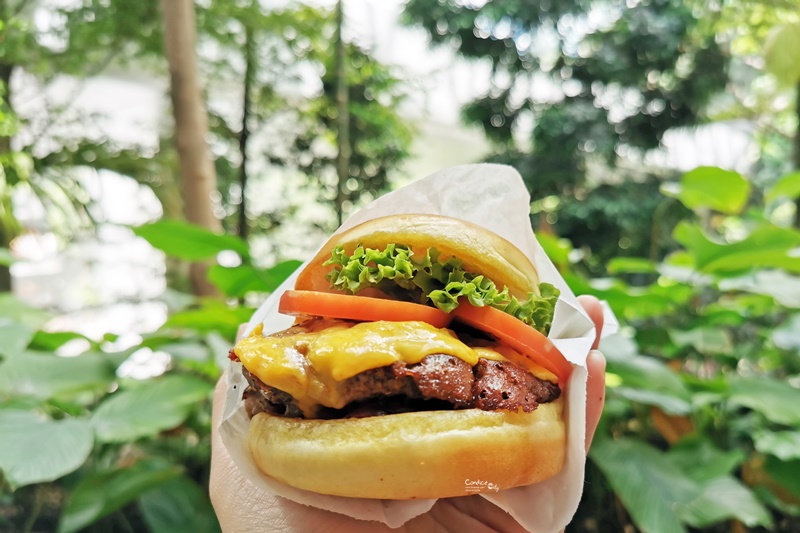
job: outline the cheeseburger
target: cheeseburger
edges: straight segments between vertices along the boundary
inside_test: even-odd
[[[279,312],[296,316],[295,324],[288,329],[265,337],[260,327],[236,344],[229,357],[240,362],[249,386],[244,393],[245,408],[250,418],[248,442],[254,461],[262,472],[291,486],[324,494],[366,498],[401,499],[461,496],[483,490],[499,490],[538,482],[557,474],[563,466],[566,444],[562,390],[572,368],[547,338],[559,290],[540,281],[532,263],[516,246],[483,228],[458,219],[427,215],[397,215],[375,219],[333,236],[300,273],[294,288],[280,295]]]

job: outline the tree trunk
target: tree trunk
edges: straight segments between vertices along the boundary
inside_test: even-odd
[[[796,93],[795,98],[795,115],[798,120],[798,124],[793,141],[793,171],[800,171],[800,81],[797,82],[795,89]],[[795,200],[796,209],[795,226],[800,229],[800,197]]]
[[[218,232],[222,231],[221,222],[212,214],[211,195],[216,189],[216,176],[206,139],[208,132],[207,115],[198,79],[195,53],[196,33],[195,11],[192,0],[162,0],[166,55],[169,66],[171,87],[170,93],[173,106],[181,192],[185,217],[191,223]],[[217,291],[207,280],[207,264],[195,263],[190,267],[190,280],[194,294],[202,296],[216,295]]]
[[[238,216],[238,235],[242,240],[247,241],[248,229],[246,190],[248,177],[247,170],[247,147],[249,136],[248,122],[251,110],[251,89],[255,75],[255,54],[252,27],[245,26],[245,61],[244,90],[242,110],[242,123],[239,141],[239,149],[241,156],[241,163],[239,175],[239,183],[241,191],[241,201]]]
[[[11,110],[11,88],[10,83],[14,69],[14,65],[0,62],[0,91],[2,91],[2,98],[6,103]],[[12,288],[12,281],[9,267],[4,265],[0,265],[0,293],[6,292],[10,292]],[[7,247],[13,237],[9,228],[4,228],[0,223],[0,247]],[[0,155],[5,155],[11,152],[11,136],[0,136]],[[5,2],[0,2],[0,13],[6,21],[6,7]]]
[[[346,60],[346,48],[342,33],[344,21],[343,0],[339,0],[336,9],[336,40],[335,47],[336,94],[337,116],[337,136],[338,152],[336,161],[337,177],[338,175],[335,203],[338,225],[342,224],[344,217],[344,207],[346,182],[349,178],[349,171],[351,151],[349,131],[349,110]]]

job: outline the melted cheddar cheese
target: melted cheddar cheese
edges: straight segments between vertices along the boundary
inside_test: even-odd
[[[335,384],[366,371],[400,362],[408,364],[418,363],[427,355],[442,354],[454,356],[474,366],[480,358],[511,361],[541,379],[556,382],[556,376],[505,345],[483,341],[472,342],[472,347],[464,343],[450,330],[436,328],[424,322],[391,322],[383,321],[356,323],[333,321],[329,327],[320,331],[309,330],[283,336],[262,336],[260,326],[249,336],[239,341],[233,351],[248,370],[265,384],[291,394],[300,403],[319,404],[334,408],[344,407],[344,400],[338,396]]]

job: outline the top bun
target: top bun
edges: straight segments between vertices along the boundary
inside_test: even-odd
[[[494,282],[499,288],[507,287],[510,294],[524,300],[530,292],[539,294],[539,277],[531,261],[512,243],[482,227],[457,218],[423,214],[405,214],[383,217],[371,220],[331,237],[300,274],[295,285],[295,289],[328,292],[340,292],[331,288],[326,276],[331,267],[324,267],[322,263],[331,258],[331,250],[340,244],[349,255],[360,243],[364,248],[382,249],[388,244],[393,243],[410,247],[416,257],[424,257],[427,248],[434,247],[441,253],[441,258],[455,257],[461,260],[465,271],[483,275]]]

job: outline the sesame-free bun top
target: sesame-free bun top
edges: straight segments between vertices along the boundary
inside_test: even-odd
[[[325,277],[332,267],[323,265],[331,256],[332,249],[341,244],[349,255],[360,243],[364,248],[383,249],[389,243],[409,246],[417,258],[424,257],[427,248],[436,248],[441,254],[441,258],[455,257],[461,260],[465,271],[483,275],[494,282],[499,288],[507,287],[511,295],[524,300],[531,291],[539,295],[539,279],[535,268],[529,259],[512,243],[485,228],[460,219],[429,214],[402,214],[373,219],[331,237],[300,274],[295,285],[296,290],[311,290],[325,292],[339,292],[330,288],[330,283]]]

